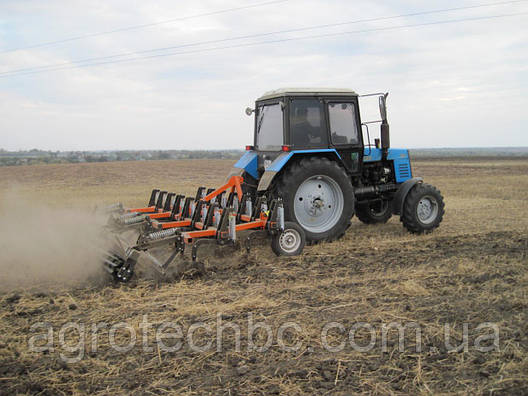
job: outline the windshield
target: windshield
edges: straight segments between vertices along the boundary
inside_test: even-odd
[[[264,151],[269,150],[280,150],[283,143],[283,121],[281,104],[277,103],[277,104],[264,105],[257,107],[256,134],[257,138],[256,143],[257,148]]]

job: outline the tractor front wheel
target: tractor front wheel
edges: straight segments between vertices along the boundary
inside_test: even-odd
[[[432,232],[441,223],[444,213],[444,202],[440,191],[433,186],[425,183],[421,183],[414,186],[408,194],[404,202],[402,214],[400,219],[406,229],[412,233],[420,234]]]
[[[355,203],[353,189],[349,178],[342,167],[335,162],[323,157],[308,157],[290,165],[281,177],[276,187],[275,193],[283,198],[285,219],[299,224],[304,231],[308,242],[329,241],[341,237],[349,226],[351,217],[353,216]]]

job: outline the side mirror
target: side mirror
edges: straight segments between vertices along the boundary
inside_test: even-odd
[[[252,114],[255,110],[249,107],[248,106],[245,110],[246,115],[251,116]]]
[[[388,95],[388,93],[385,93],[385,94],[379,97],[379,105],[380,113],[382,121],[386,122],[387,120],[386,101],[386,99]]]

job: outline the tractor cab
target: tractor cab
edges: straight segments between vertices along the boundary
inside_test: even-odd
[[[306,153],[323,150],[330,150],[340,156],[349,173],[359,173],[364,145],[362,135],[357,93],[348,89],[281,89],[268,92],[256,100],[255,110],[249,108],[245,111],[249,114],[255,113],[254,149],[258,154],[258,171],[263,172],[282,152]]]

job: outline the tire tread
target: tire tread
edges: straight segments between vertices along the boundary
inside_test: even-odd
[[[439,227],[445,213],[445,206],[443,197],[438,189],[432,185],[425,183],[420,183],[413,187],[408,194],[405,200],[402,213],[400,220],[408,231],[415,234],[420,234],[429,233]],[[415,208],[415,204],[421,196],[426,195],[425,194],[434,195],[437,199],[439,207],[439,212],[436,219],[429,227],[425,228],[421,226],[416,216],[414,208]]]
[[[320,157],[313,156],[301,158],[300,160],[294,162],[287,167],[282,175],[280,175],[272,190],[272,196],[284,195],[282,193],[288,189],[288,185],[287,181],[295,177],[295,175],[304,170],[322,166],[327,167],[333,167],[335,171],[344,173],[347,178],[345,171],[337,162],[332,161],[325,157]],[[318,244],[320,242],[329,242],[334,241],[343,237],[346,231],[351,225],[350,219],[345,220],[341,219],[335,227],[334,225],[334,232],[330,235],[320,239],[313,239],[306,235],[306,244],[310,246]],[[351,219],[354,214],[355,210],[353,190],[352,191],[352,202],[348,202],[345,197],[344,207],[351,206]]]

